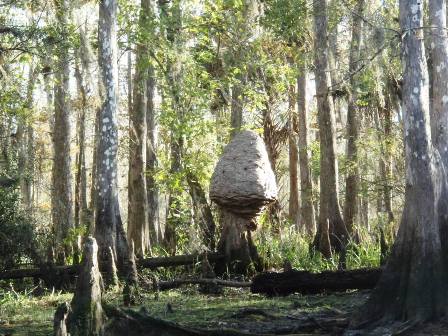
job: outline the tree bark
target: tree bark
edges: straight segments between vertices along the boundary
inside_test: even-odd
[[[132,108],[130,112],[129,143],[128,208],[128,240],[134,242],[136,256],[141,256],[151,249],[150,238],[150,234],[148,222],[148,204],[144,160],[146,134],[147,110],[147,87],[148,71],[146,63],[148,59],[147,47],[142,37],[137,41],[136,62],[136,70],[134,78],[133,93],[133,101]],[[148,11],[151,5],[149,0],[142,0],[141,5],[139,23],[139,29],[143,31],[148,21]]]
[[[73,213],[72,209],[71,170],[70,141],[70,136],[71,132],[70,121],[69,90],[69,77],[70,71],[69,67],[68,40],[68,22],[67,18],[69,10],[69,3],[65,0],[55,0],[56,10],[56,15],[59,27],[64,37],[63,41],[57,46],[58,57],[57,58],[55,79],[56,81],[54,88],[54,124],[52,138],[54,151],[52,173],[52,220],[56,236],[56,242],[59,246],[68,235],[70,230],[74,227]],[[69,246],[63,246],[66,257],[71,249]],[[57,253],[62,256],[61,251]]]
[[[318,107],[318,118],[320,141],[320,164],[321,168],[320,181],[320,207],[318,228],[315,243],[321,252],[329,252],[325,246],[320,246],[319,242],[326,242],[327,238],[320,235],[326,235],[326,226],[328,225],[328,233],[332,248],[339,252],[343,249],[348,239],[348,233],[341,215],[338,192],[338,170],[336,154],[335,121],[332,105],[331,98],[329,94],[328,61],[327,12],[327,0],[317,0],[313,2],[315,38],[315,69],[316,91]],[[325,258],[330,256],[326,253]]]
[[[33,176],[34,154],[33,150],[34,146],[34,137],[32,124],[24,119],[23,117],[19,117],[16,137],[16,141],[18,146],[18,163],[19,183],[21,194],[23,207],[28,211],[30,211],[32,207],[32,189],[34,174]],[[30,64],[29,75],[29,80],[27,88],[27,95],[25,105],[26,108],[31,110],[33,107],[33,95],[37,73],[33,64]]]
[[[154,104],[154,99],[156,84],[154,69],[152,66],[149,66],[147,84],[147,112],[146,117],[147,127],[146,150],[146,182],[148,206],[148,221],[150,237],[152,244],[159,244],[162,240],[162,235],[159,218],[159,192],[157,184],[154,177],[155,171],[157,167],[157,158],[156,154],[157,142],[156,112]]]
[[[358,0],[355,11],[352,17],[352,33],[350,50],[349,71],[351,75],[350,80],[351,91],[349,97],[347,113],[347,165],[346,188],[346,192],[344,212],[344,221],[349,234],[353,234],[355,218],[357,211],[357,202],[359,185],[358,149],[359,128],[360,124],[359,121],[357,104],[358,94],[358,80],[354,74],[358,71],[361,47],[363,20],[363,13],[365,5],[365,0]]]
[[[75,52],[77,58],[75,66],[75,75],[77,83],[78,92],[81,102],[78,114],[77,127],[77,138],[78,150],[76,163],[75,186],[75,215],[75,226],[86,225],[90,223],[90,213],[87,202],[87,183],[86,160],[86,141],[85,137],[86,129],[86,120],[89,109],[89,99],[91,94],[90,69],[90,55],[87,38],[87,27],[81,28],[80,36],[81,44],[80,50]]]
[[[307,233],[312,236],[316,233],[316,225],[313,202],[313,188],[311,176],[311,171],[309,162],[308,143],[308,110],[306,98],[306,75],[307,71],[306,66],[304,62],[299,68],[300,73],[297,79],[297,88],[298,120],[298,135],[299,157],[300,172],[301,204],[301,217],[303,225],[306,229]]]
[[[253,243],[252,240],[250,228],[254,226],[250,219],[244,218],[224,209],[221,209],[221,222],[223,226],[220,239],[218,243],[218,252],[225,255],[225,263],[217,263],[215,267],[215,272],[219,275],[229,272],[233,274],[246,274],[248,271],[251,263],[257,271],[261,271],[262,267],[261,260]]]
[[[98,141],[96,164],[95,217],[95,235],[99,248],[99,262],[101,271],[108,269],[107,260],[108,248],[112,248],[118,270],[122,275],[126,275],[128,259],[128,245],[122,223],[118,199],[117,180],[117,160],[118,138],[117,116],[118,78],[117,47],[117,34],[116,30],[117,22],[117,0],[101,0],[99,4],[99,19],[98,34],[101,81],[104,91],[98,125],[100,134]]]
[[[446,79],[448,76],[448,66],[447,62],[448,56],[448,41],[446,29],[447,28],[446,7],[446,0],[429,0],[429,12],[430,26],[433,27],[430,34],[431,38],[432,73],[432,98],[431,121],[431,132],[434,144],[439,152],[446,166],[448,163],[448,121],[447,117],[448,111],[448,88],[446,84]]]
[[[388,262],[378,284],[368,301],[355,320],[355,324],[360,322],[404,320],[414,322],[422,322],[443,317],[448,313],[448,299],[446,247],[446,239],[444,227],[444,214],[440,212],[440,201],[444,202],[442,191],[446,189],[446,179],[443,162],[433,149],[432,144],[429,113],[429,97],[428,78],[423,37],[423,20],[424,6],[422,0],[400,0],[400,24],[402,33],[403,81],[403,99],[406,165],[406,180],[405,203],[400,228]],[[432,13],[435,7],[430,7],[430,17],[437,13]],[[445,3],[441,12],[444,13]]]
[[[190,195],[193,203],[194,212],[199,222],[199,226],[202,232],[202,240],[205,246],[212,252],[215,248],[215,231],[216,227],[213,215],[204,190],[196,177],[191,172],[187,172],[187,183],[188,181]]]
[[[171,106],[176,115],[177,119],[171,130],[171,137],[170,150],[171,162],[170,173],[173,179],[181,179],[182,165],[182,154],[184,147],[184,140],[181,128],[184,118],[184,111],[181,102],[182,69],[180,65],[172,59],[168,59],[168,63],[166,69],[166,78],[169,88],[171,96]],[[182,14],[180,0],[175,0],[169,8],[167,3],[159,2],[161,13],[161,21],[164,22],[163,30],[166,30],[166,38],[176,53],[181,53],[181,47],[180,41],[177,35],[182,26]],[[172,188],[169,195],[166,217],[165,232],[163,242],[164,247],[172,254],[175,255],[177,242],[176,227],[180,225],[179,213],[181,209],[181,196],[180,191]],[[170,26],[164,26],[169,22]]]
[[[298,120],[297,113],[295,109],[295,89],[293,85],[290,85],[288,94],[289,106],[289,132],[288,136],[289,150],[289,220],[295,225],[297,229],[301,230],[300,204],[299,200],[298,169],[298,153],[299,149],[296,142],[297,138],[296,133]]]

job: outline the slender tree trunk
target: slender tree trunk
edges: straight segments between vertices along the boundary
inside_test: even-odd
[[[77,81],[78,93],[80,97],[81,103],[78,114],[77,127],[77,144],[78,150],[76,162],[75,185],[75,204],[74,211],[75,225],[78,226],[87,224],[86,220],[88,211],[87,200],[87,180],[86,167],[85,140],[86,116],[88,108],[87,93],[88,89],[86,84],[87,79],[85,75],[86,69],[81,69],[80,61],[78,56],[76,63],[75,70],[75,76]]]
[[[423,38],[423,18],[424,8],[422,0],[400,0],[400,24],[402,33],[403,67],[403,97],[406,167],[406,181],[405,202],[401,225],[391,254],[377,286],[356,322],[362,321],[381,320],[383,324],[389,320],[404,320],[412,322],[421,322],[445,317],[448,312],[447,260],[445,251],[447,243],[445,233],[440,225],[444,221],[439,210],[440,201],[444,201],[441,192],[446,185],[443,163],[432,147],[429,111],[429,96],[428,77]],[[443,18],[445,8],[443,3]],[[435,7],[430,7],[431,13]]]
[[[300,73],[297,79],[297,88],[298,120],[298,133],[299,157],[300,173],[301,203],[301,217],[303,225],[309,235],[314,235],[316,232],[316,225],[313,202],[313,188],[311,176],[311,171],[309,162],[308,145],[308,109],[306,99],[306,64],[304,64],[299,66]]]
[[[386,99],[386,105],[384,111],[384,139],[385,143],[384,154],[385,186],[384,184],[384,204],[385,210],[388,215],[388,223],[394,222],[394,216],[392,208],[392,185],[391,187],[392,179],[392,150],[391,146],[392,136],[392,104],[389,99]]]
[[[321,165],[320,184],[320,204],[319,223],[315,243],[326,258],[331,256],[327,253],[330,249],[325,244],[329,241],[336,251],[342,251],[348,239],[348,233],[341,215],[338,193],[338,177],[336,151],[335,126],[335,120],[328,88],[329,79],[328,76],[328,55],[327,28],[327,0],[317,0],[313,2],[315,37],[315,65],[316,91],[318,106],[318,117],[320,141],[320,161]],[[328,240],[320,235],[327,235],[327,231],[330,236]]]
[[[351,91],[349,98],[347,113],[347,165],[346,188],[346,194],[344,212],[344,220],[348,233],[353,235],[355,218],[357,211],[357,204],[359,176],[358,155],[359,122],[357,103],[358,95],[358,80],[354,74],[357,71],[360,57],[363,21],[363,13],[365,5],[365,0],[358,0],[355,11],[357,12],[352,16],[352,34],[350,50],[350,54],[349,73],[352,74],[350,80]]]
[[[173,110],[176,112],[177,118],[175,125],[172,125],[170,150],[171,162],[170,173],[173,178],[180,179],[182,170],[182,154],[184,146],[184,140],[180,126],[184,119],[184,112],[180,97],[182,81],[182,69],[179,64],[170,59],[167,66],[167,80],[171,94],[171,102]],[[179,214],[181,207],[181,195],[179,190],[171,190],[168,200],[167,216],[165,225],[164,246],[171,254],[175,254],[177,242],[176,231],[176,227],[181,224]],[[182,18],[180,1],[177,0],[172,3],[171,8],[167,8],[167,3],[158,2],[161,7],[161,15],[166,22],[169,12],[170,18],[170,27],[163,27],[166,31],[167,39],[175,50],[176,54],[181,52],[181,44],[176,34],[181,30],[182,24]]]
[[[147,112],[146,116],[147,128],[146,151],[146,182],[148,206],[148,222],[151,242],[154,244],[159,244],[162,240],[162,235],[159,217],[159,192],[157,184],[154,177],[155,171],[157,167],[157,158],[156,154],[157,140],[156,113],[154,102],[155,90],[156,86],[154,69],[151,65],[148,70],[147,89]]]
[[[63,33],[64,38],[57,48],[58,55],[54,92],[54,124],[52,136],[54,151],[52,174],[52,220],[56,236],[56,242],[59,246],[68,235],[70,230],[74,227],[73,213],[72,208],[71,172],[70,137],[71,132],[70,125],[69,84],[69,77],[70,71],[69,67],[68,40],[68,22],[67,18],[69,9],[68,1],[64,0],[55,0],[58,24]],[[69,246],[64,246],[65,251],[59,251],[59,262],[65,259],[61,253],[65,252],[66,254],[71,252]]]
[[[294,85],[290,85],[288,94],[289,108],[289,132],[288,136],[289,148],[289,214],[289,220],[295,225],[297,229],[301,229],[300,206],[299,202],[298,167],[299,156],[298,153],[299,149],[296,142],[297,138],[296,134],[298,121],[297,113],[295,109],[295,89]]]
[[[110,271],[110,265],[107,261],[109,248],[111,249],[118,269],[123,276],[127,272],[128,254],[128,245],[122,223],[118,199],[117,180],[117,156],[118,142],[117,109],[118,86],[117,39],[117,0],[101,0],[99,4],[99,24],[98,28],[99,58],[101,78],[101,82],[104,91],[98,125],[100,134],[98,141],[96,164],[95,215],[95,234],[99,247],[99,259],[100,267],[103,272]]]
[[[21,192],[23,206],[27,211],[31,211],[32,205],[33,165],[33,150],[34,144],[33,129],[31,123],[20,117],[16,138],[18,149],[18,160],[19,180],[19,184]],[[33,64],[30,64],[29,75],[29,80],[27,89],[26,108],[31,109],[33,108],[33,95],[36,76],[36,72]]]
[[[147,111],[147,88],[148,70],[146,64],[148,57],[147,46],[144,45],[145,41],[142,39],[138,41],[136,56],[136,70],[134,78],[133,93],[133,102],[130,116],[129,143],[129,164],[128,205],[128,239],[134,242],[135,246],[135,251],[138,256],[141,256],[151,249],[149,228],[148,221],[148,203],[144,161],[146,133]],[[139,24],[139,29],[144,30],[148,20],[147,15],[151,5],[149,0],[142,0]]]

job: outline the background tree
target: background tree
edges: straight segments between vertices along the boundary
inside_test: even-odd
[[[67,17],[69,13],[69,5],[67,1],[63,0],[57,0],[55,3],[56,16],[58,21],[58,29],[65,40],[57,46],[58,56],[56,66],[56,73],[54,91],[54,125],[52,138],[54,149],[52,176],[52,220],[55,230],[57,244],[63,242],[68,236],[69,232],[74,226],[72,206],[72,193],[71,184],[72,180],[70,146],[71,127],[70,120],[69,91],[68,91],[70,70],[69,57],[69,48],[67,39],[68,33],[68,22]],[[64,245],[65,251],[59,251],[59,258],[62,263],[71,251],[70,246]]]
[[[336,154],[335,121],[329,89],[328,64],[327,0],[318,0],[313,3],[314,26],[315,40],[314,50],[315,56],[316,92],[318,107],[318,117],[320,141],[320,201],[319,220],[315,242],[319,249],[325,257],[330,258],[332,248],[338,251],[342,250],[348,239],[348,233],[341,215],[338,193],[338,168]]]

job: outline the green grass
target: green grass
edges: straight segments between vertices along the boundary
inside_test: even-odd
[[[354,306],[362,302],[360,294],[354,293],[327,295],[316,295],[310,296],[292,295],[280,298],[267,298],[263,296],[252,294],[246,289],[226,289],[223,296],[210,296],[198,294],[195,285],[183,289],[161,292],[157,301],[151,293],[144,293],[142,304],[132,309],[139,310],[143,305],[151,316],[175,322],[193,327],[216,328],[234,323],[243,323],[238,319],[234,318],[233,314],[244,308],[258,308],[267,311],[272,315],[280,317],[291,316],[291,314],[305,314],[330,309],[350,310]],[[40,297],[32,297],[29,292],[18,293],[12,290],[0,292],[0,334],[25,335],[52,335],[53,316],[58,304],[71,301],[72,294],[50,293]],[[109,304],[116,306],[122,306],[122,295],[118,292],[107,292],[103,299]],[[172,306],[173,313],[169,313],[166,308],[168,303]],[[253,319],[264,319],[260,315]]]
[[[51,335],[53,328],[53,315],[58,304],[67,301],[71,300],[72,294],[62,294],[59,292],[50,292],[41,297],[32,296],[30,291],[17,292],[13,289],[6,291],[0,291],[0,334],[25,335],[41,336],[46,335]]]
[[[310,249],[311,239],[296,231],[293,225],[285,228],[280,236],[276,236],[269,233],[265,230],[256,236],[255,243],[260,254],[266,263],[267,269],[278,269],[282,268],[284,261],[288,260],[294,268],[314,272],[320,272],[326,270],[336,270],[338,266],[338,255],[334,255],[331,259],[324,259],[319,252],[314,251]],[[379,267],[380,261],[380,247],[374,236],[366,232],[361,233],[363,238],[360,244],[349,243],[347,251],[347,268],[350,269]]]

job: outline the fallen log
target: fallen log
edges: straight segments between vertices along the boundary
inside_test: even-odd
[[[191,279],[176,279],[169,281],[159,281],[157,284],[159,290],[166,290],[178,288],[184,285],[195,284],[210,284],[227,287],[243,288],[252,286],[252,282],[247,282],[233,281],[217,279],[201,278],[193,278]]]
[[[376,269],[362,269],[350,270],[326,271],[319,273],[313,273],[305,271],[290,270],[282,273],[272,272],[265,272],[257,275],[252,279],[251,292],[254,293],[265,294],[269,296],[284,296],[295,293],[310,294],[315,294],[325,292],[341,292],[353,289],[370,289],[375,286],[381,274],[381,268]]]
[[[79,265],[73,265],[71,266],[43,266],[40,268],[32,268],[14,269],[2,271],[0,273],[0,280],[13,279],[20,279],[29,277],[38,278],[43,278],[51,274],[55,276],[61,275],[63,274],[74,275],[78,274],[80,268]]]
[[[79,265],[63,266],[45,265],[45,266],[33,268],[15,269],[0,271],[0,280],[13,279],[20,279],[29,277],[34,278],[40,278],[44,279],[50,276],[53,278],[62,275],[75,276],[79,271]],[[138,267],[143,268],[155,269],[161,267],[167,267],[187,265],[192,265],[200,261],[202,255],[198,254],[194,254],[190,255],[180,255],[168,257],[159,257],[143,259],[137,261]],[[211,262],[214,262],[224,260],[224,256],[217,253],[209,253],[206,258]]]

